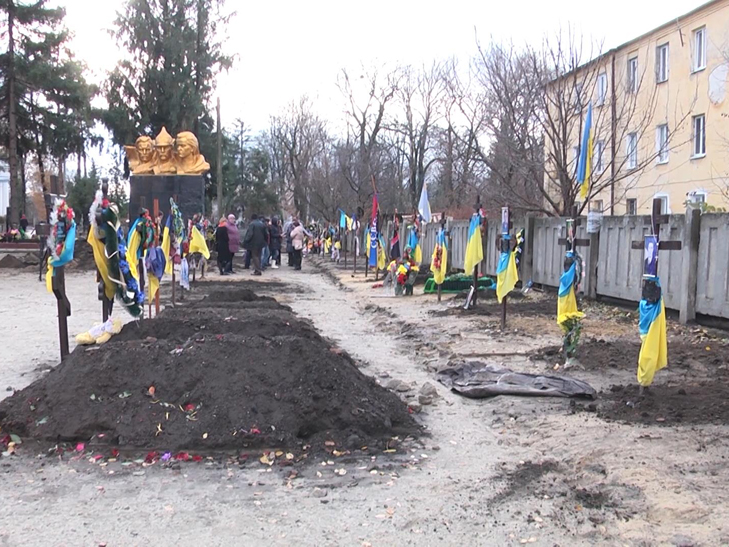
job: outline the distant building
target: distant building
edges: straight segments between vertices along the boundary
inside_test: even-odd
[[[604,54],[547,86],[547,93],[559,86],[565,90],[565,79],[572,81],[576,111],[581,113],[583,123],[589,102],[593,107],[593,181],[602,179],[601,191],[590,199],[589,209],[624,214],[649,214],[653,198],[660,198],[664,213],[682,213],[686,201],[705,202],[710,205],[727,207],[729,191],[729,28],[729,0],[713,0]],[[575,169],[580,149],[582,122],[568,130],[570,167]],[[556,169],[547,162],[546,169]]]

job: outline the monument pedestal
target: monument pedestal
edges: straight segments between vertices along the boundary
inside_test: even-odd
[[[203,175],[132,175],[130,179],[130,194],[129,215],[131,221],[137,217],[141,208],[147,208],[153,216],[159,211],[169,214],[170,208],[170,198],[174,199],[184,218],[189,219],[196,213],[205,213],[205,183]]]

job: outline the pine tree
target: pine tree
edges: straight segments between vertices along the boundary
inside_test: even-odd
[[[120,47],[128,51],[129,55],[117,65],[104,86],[109,109],[103,113],[103,121],[112,133],[116,145],[131,144],[140,134],[154,136],[164,125],[172,135],[187,129],[197,134],[203,153],[211,164],[215,161],[212,118],[208,109],[216,75],[231,66],[233,60],[222,53],[221,44],[217,37],[228,18],[221,15],[224,0],[127,0],[115,23],[116,29],[112,32]]]
[[[49,157],[58,159],[60,175],[65,157],[70,153],[82,154],[88,140],[92,138],[91,131],[94,115],[90,105],[91,99],[96,92],[95,88],[86,83],[83,77],[83,66],[79,64],[65,46],[69,35],[62,25],[65,12],[62,8],[48,8],[46,0],[36,0],[28,4],[21,0],[0,0],[0,10],[6,17],[5,29],[7,49],[0,57],[0,68],[4,75],[0,81],[0,101],[8,124],[0,127],[0,135],[8,150],[11,181],[11,222],[16,222],[25,206],[25,184],[22,170],[28,154],[36,153],[42,181],[44,182],[44,159]]]

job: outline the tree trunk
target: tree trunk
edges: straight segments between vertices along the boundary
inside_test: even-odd
[[[8,102],[9,168],[11,197],[10,218],[11,224],[18,224],[20,219],[20,212],[23,207],[22,183],[19,176],[18,167],[17,132],[17,123],[15,89],[15,69],[14,64],[15,58],[14,41],[15,6],[13,0],[9,0],[8,5],[8,21],[7,25],[8,47],[8,68],[7,72]]]

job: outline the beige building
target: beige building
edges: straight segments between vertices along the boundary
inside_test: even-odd
[[[604,54],[582,67],[549,84],[546,92],[572,93],[576,123],[569,124],[565,132],[572,148],[567,169],[575,169],[587,104],[592,103],[593,130],[592,189],[589,208],[620,214],[649,214],[654,197],[662,199],[664,212],[683,213],[686,200],[703,201],[712,206],[729,208],[729,131],[724,129],[729,127],[729,0],[714,0]],[[555,168],[545,147],[548,173]]]

